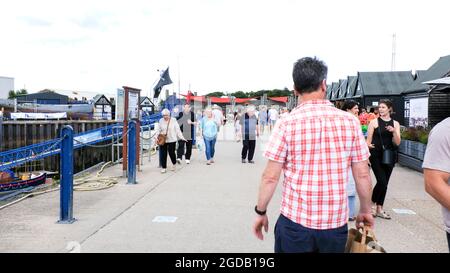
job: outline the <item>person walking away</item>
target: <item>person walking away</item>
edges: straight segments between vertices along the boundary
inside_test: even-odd
[[[266,108],[263,107],[260,112],[259,119],[260,129],[260,133],[263,134],[264,134],[264,131],[267,124],[268,114]]]
[[[223,114],[218,105],[214,105],[212,112],[213,114],[214,119],[217,125],[218,131],[220,131],[220,129],[223,124],[224,119]]]
[[[177,163],[180,165],[184,154],[185,156],[185,160],[186,164],[190,164],[190,161],[192,153],[192,149],[193,141],[195,133],[195,126],[197,121],[194,112],[191,111],[191,107],[189,104],[185,104],[182,112],[180,112],[178,119],[178,123],[183,134],[184,138],[187,142],[182,140],[178,141],[177,158]],[[186,145],[186,151],[184,150]]]
[[[391,216],[383,209],[384,203],[386,197],[389,180],[395,164],[395,160],[391,160],[391,162],[383,162],[383,154],[387,150],[392,152],[399,146],[401,141],[400,128],[400,124],[391,118],[391,115],[393,111],[393,105],[390,100],[382,99],[379,103],[379,111],[380,117],[369,122],[368,130],[367,143],[370,149],[370,163],[377,181],[376,185],[373,190],[372,203],[373,201],[372,212],[375,217],[379,217],[383,219],[391,219]]]
[[[205,145],[205,152],[207,160],[207,165],[211,165],[214,161],[215,151],[215,145],[217,137],[218,131],[218,127],[216,122],[213,116],[212,111],[209,107],[205,111],[205,116],[202,120],[200,126]]]
[[[277,187],[280,175],[284,173],[281,214],[275,227],[275,252],[344,252],[348,234],[348,216],[346,188],[350,165],[355,176],[356,186],[360,201],[360,209],[356,222],[357,227],[364,225],[373,227],[374,221],[370,210],[371,180],[368,165],[369,151],[356,119],[351,115],[334,107],[326,98],[326,83],[327,67],[323,62],[315,58],[305,57],[295,63],[293,71],[294,89],[299,98],[298,105],[286,119],[282,119],[276,124],[264,154],[268,161],[261,180],[258,202],[254,209],[257,214],[252,230],[258,239],[263,239],[262,227],[267,233],[269,224],[266,212],[269,203]]]
[[[349,211],[349,221],[355,221],[356,219],[356,192],[355,181],[353,175],[352,169],[350,167],[349,172],[349,180],[347,186],[348,203]],[[359,106],[357,102],[353,100],[348,100],[344,102],[342,109],[343,110],[355,116],[359,122],[358,113],[359,115]]]
[[[278,119],[278,111],[274,108],[276,107],[272,107],[269,111],[268,116],[269,114],[269,121],[270,131],[271,133]]]
[[[168,154],[173,165],[171,168],[172,172],[176,170],[176,152],[175,154],[176,144],[177,140],[179,139],[187,142],[183,135],[177,122],[176,118],[172,117],[170,111],[167,109],[163,109],[162,114],[163,118],[160,119],[158,129],[156,133],[157,135],[162,134],[166,134],[166,140],[164,144],[159,147],[161,151],[161,166],[162,168],[161,173],[166,173],[167,167],[167,156]]]
[[[242,159],[242,163],[246,163],[248,157],[248,163],[254,164],[253,158],[254,156],[256,145],[256,138],[259,137],[259,128],[258,119],[255,114],[255,106],[247,106],[247,112],[242,117],[240,122],[242,126],[243,147],[241,153]]]
[[[442,205],[442,209],[449,250],[450,253],[450,162],[450,117],[437,124],[430,133],[424,159],[423,165],[425,186],[426,192]]]

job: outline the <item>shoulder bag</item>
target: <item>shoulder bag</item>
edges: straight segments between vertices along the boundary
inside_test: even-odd
[[[160,133],[157,138],[157,143],[160,147],[161,146],[165,145],[166,141],[169,128],[170,124],[170,122],[172,118],[170,118],[168,123],[166,133],[164,134]]]
[[[384,144],[382,139],[381,130],[381,126],[379,121],[378,123],[378,130],[382,147],[382,164],[387,165],[394,165],[394,151],[391,149],[387,149]]]

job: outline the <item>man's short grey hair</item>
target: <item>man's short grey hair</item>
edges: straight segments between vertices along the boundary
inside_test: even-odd
[[[170,117],[170,111],[167,109],[163,109],[161,113],[162,113],[163,117],[165,115],[169,115]]]
[[[204,111],[207,112],[212,112],[212,109],[209,107],[207,107],[207,109],[206,107]]]

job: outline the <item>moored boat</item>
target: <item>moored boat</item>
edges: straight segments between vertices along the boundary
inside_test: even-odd
[[[0,192],[2,192],[16,190],[29,187],[37,186],[45,183],[47,175],[46,173],[41,173],[33,177],[33,175],[28,179],[21,179],[11,180],[7,182],[0,182]]]

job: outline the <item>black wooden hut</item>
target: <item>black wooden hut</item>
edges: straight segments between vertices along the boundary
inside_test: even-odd
[[[432,85],[424,84],[424,82],[436,80],[450,75],[450,55],[441,58],[436,62],[426,71],[418,71],[415,81],[403,92],[405,103],[405,116],[406,126],[411,127],[415,127],[419,126],[426,127],[432,127],[450,115],[450,96],[449,87],[445,85]]]
[[[401,94],[405,89],[413,83],[414,79],[411,71],[393,71],[389,72],[358,72],[358,77],[354,99],[360,102],[362,107],[367,108],[377,106],[379,101],[382,99],[388,99],[392,101],[394,108],[394,113],[393,118],[398,121],[402,125],[404,125],[404,100]]]

